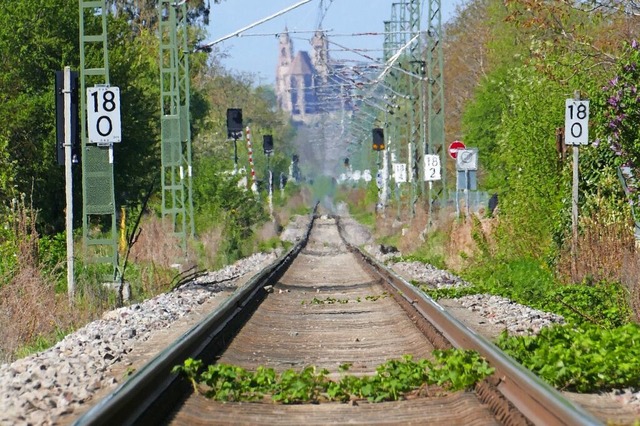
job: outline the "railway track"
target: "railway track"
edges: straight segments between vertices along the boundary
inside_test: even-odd
[[[121,386],[76,421],[76,425],[121,424],[325,424],[329,423],[442,424],[601,424],[598,420],[566,400],[558,393],[504,355],[494,346],[456,321],[441,307],[371,258],[345,243],[341,236],[339,218],[313,217],[305,237],[292,249],[249,281],[203,321],[171,345]],[[220,403],[191,393],[190,385],[169,371],[189,357],[232,364],[254,371],[259,366],[271,367],[278,371],[289,369],[299,370],[310,365],[327,369],[333,375],[338,375],[339,364],[352,363],[350,374],[360,375],[373,373],[379,364],[410,354],[417,358],[432,358],[431,351],[452,346],[478,350],[497,371],[473,390],[385,403],[284,405],[268,403]]]

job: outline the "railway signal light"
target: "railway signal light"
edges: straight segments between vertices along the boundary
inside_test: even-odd
[[[385,149],[384,136],[384,132],[382,128],[375,128],[373,129],[372,130],[372,134],[373,142],[372,147],[374,151],[382,151]]]
[[[265,154],[268,155],[273,153],[274,146],[273,141],[273,136],[271,135],[263,135],[263,149]]]
[[[227,133],[229,139],[238,139],[241,137],[243,129],[243,124],[242,109],[236,108],[228,108],[227,111]]]

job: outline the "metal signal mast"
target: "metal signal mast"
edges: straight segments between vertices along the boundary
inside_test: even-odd
[[[87,120],[86,89],[88,85],[110,85],[107,40],[107,11],[104,0],[79,0],[80,54],[80,102],[82,183],[83,203],[83,240],[86,251],[92,250],[88,258],[97,263],[111,263],[114,269],[113,278],[119,276],[118,263],[118,243],[113,168],[113,145],[100,146],[89,142]]]
[[[186,4],[177,5],[173,0],[160,0],[159,9],[161,115],[161,160],[162,216],[171,218],[174,235],[180,239],[182,247],[186,251],[187,234],[194,236],[192,193],[191,142],[189,112],[189,67],[187,45]],[[182,38],[179,43],[179,31]]]
[[[428,15],[429,20],[427,33],[428,37],[427,48],[427,73],[428,85],[427,94],[428,126],[426,153],[440,155],[440,164],[443,169],[442,174],[441,188],[438,194],[429,194],[431,203],[437,198],[446,196],[446,168],[445,129],[444,106],[444,65],[443,52],[441,43],[442,25],[441,0],[429,0]]]
[[[410,140],[413,150],[413,196],[411,210],[415,215],[415,204],[423,186],[421,169],[423,170],[422,163],[424,158],[426,139],[424,128],[425,114],[423,82],[422,78],[418,79],[409,75],[409,90],[412,105],[409,111],[410,127]],[[421,16],[420,9],[420,0],[410,0],[405,4],[408,27],[406,28],[410,37],[414,40],[409,47],[409,63],[407,64],[409,71],[415,75],[422,76],[424,73],[424,62],[422,58],[423,53],[420,21]]]

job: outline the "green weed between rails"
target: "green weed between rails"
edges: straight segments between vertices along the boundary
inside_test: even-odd
[[[301,304],[303,305],[307,304],[312,305],[329,305],[338,303],[341,304],[347,304],[351,301],[348,299],[339,299],[328,296],[324,299],[320,299],[315,297],[309,301],[302,300]],[[382,294],[378,295],[366,295],[364,300],[374,302],[380,299],[383,299],[390,296],[387,292],[383,292]],[[362,301],[361,297],[357,297],[355,300],[356,303],[361,303]]]
[[[591,392],[640,386],[640,347],[636,342],[640,341],[640,327],[636,324],[629,324],[610,330],[604,330],[596,325],[584,324],[577,327],[567,326],[557,326],[543,329],[538,336],[527,336],[511,337],[504,333],[498,338],[497,345],[523,365],[552,385],[560,389],[586,393]]]
[[[255,372],[250,372],[240,367],[226,364],[213,364],[203,371],[203,363],[199,360],[188,359],[181,365],[175,366],[172,372],[181,374],[190,381],[195,391],[215,400],[224,401],[257,401],[267,397],[273,401],[285,404],[316,403],[323,401],[339,401],[344,402],[355,399],[366,399],[371,402],[393,401],[404,398],[407,394],[418,391],[426,385],[438,385],[450,391],[468,389],[479,381],[492,374],[494,370],[477,352],[453,349],[444,351],[434,351],[435,363],[425,359],[414,361],[411,355],[406,355],[400,360],[391,360],[377,367],[375,375],[358,377],[345,374],[338,382],[328,379],[329,370],[307,367],[298,373],[291,369],[277,374],[273,368],[258,367]],[[350,364],[342,364],[339,369],[343,374],[348,371]]]

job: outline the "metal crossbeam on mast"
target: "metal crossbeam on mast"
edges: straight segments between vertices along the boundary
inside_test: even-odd
[[[443,52],[441,43],[442,27],[441,0],[429,0],[428,17],[427,65],[426,63],[428,85],[427,92],[428,128],[426,149],[427,153],[440,155],[440,163],[443,168],[441,175],[441,187],[438,194],[430,194],[430,202],[446,197],[446,169],[445,128],[444,105],[444,65]]]
[[[83,209],[83,244],[89,260],[98,263],[111,263],[113,267],[113,278],[119,278],[118,262],[118,239],[113,170],[113,145],[100,146],[89,143],[87,120],[86,89],[89,85],[110,85],[107,37],[107,11],[104,0],[79,0],[80,75],[81,148]]]
[[[186,251],[187,224],[187,213],[185,208],[186,190],[185,186],[182,143],[184,134],[182,128],[184,123],[181,112],[185,105],[181,102],[177,18],[177,12],[174,0],[160,0],[159,9],[160,62],[161,128],[161,168],[162,216],[171,220],[173,235],[177,237],[181,243],[182,248]]]

